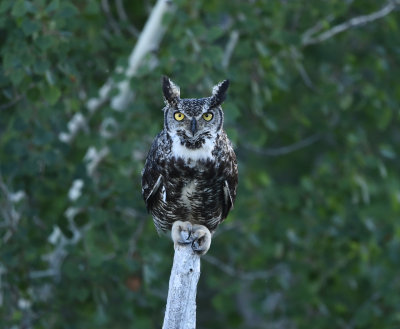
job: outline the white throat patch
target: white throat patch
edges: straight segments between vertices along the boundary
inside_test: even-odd
[[[206,139],[202,147],[198,149],[190,149],[185,146],[181,144],[180,138],[175,134],[171,134],[172,140],[172,155],[178,158],[178,157],[182,158],[186,160],[190,160],[194,161],[212,159],[212,151],[215,145],[215,140]]]

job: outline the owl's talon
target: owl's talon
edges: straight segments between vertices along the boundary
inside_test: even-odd
[[[191,222],[175,221],[171,229],[171,236],[174,243],[174,248],[176,248],[178,244],[188,244],[192,242],[192,232],[193,228]]]
[[[210,247],[211,241],[211,234],[207,227],[202,225],[192,224],[189,222],[177,221],[173,223],[171,231],[171,236],[174,243],[174,248],[176,248],[178,244],[187,244],[191,243],[192,250],[200,255],[206,254]]]
[[[202,225],[193,225],[193,231],[192,235],[193,239],[192,246],[193,251],[199,254],[199,255],[203,255],[207,253],[210,247],[211,241],[211,234],[207,227],[206,227]]]
[[[182,230],[180,233],[180,240],[179,238],[178,242],[183,244],[187,244],[191,242],[191,231]]]

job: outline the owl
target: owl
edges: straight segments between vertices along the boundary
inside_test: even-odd
[[[208,251],[211,243],[211,237],[219,225],[228,215],[233,206],[235,200],[238,181],[238,173],[236,156],[231,143],[223,129],[224,115],[221,106],[226,97],[229,81],[225,80],[214,86],[210,97],[200,98],[180,98],[180,88],[167,77],[163,77],[162,87],[165,104],[163,109],[164,117],[164,128],[156,137],[147,156],[142,174],[142,194],[148,210],[152,215],[155,226],[159,233],[170,231],[175,248],[178,244],[191,244],[192,249],[198,254],[203,255]]]

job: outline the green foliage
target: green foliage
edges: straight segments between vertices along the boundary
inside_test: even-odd
[[[213,84],[226,78],[232,81],[225,107],[225,128],[236,146],[240,174],[238,198],[234,210],[216,233],[209,254],[203,260],[198,296],[198,328],[395,328],[400,326],[400,252],[400,175],[399,98],[399,14],[397,10],[380,19],[345,31],[322,42],[306,46],[302,40],[307,30],[318,25],[316,35],[354,17],[375,12],[386,4],[373,1],[175,1],[177,10],[164,18],[168,28],[156,55],[157,66],[143,64],[129,83],[136,96],[125,111],[114,111],[108,101],[95,112],[88,111],[87,103],[108,79],[123,80],[124,76],[114,68],[127,66],[129,55],[137,40],[131,27],[141,30],[148,16],[147,2],[123,1],[127,20],[121,17],[116,4],[109,1],[109,12],[100,1],[53,0],[1,0],[0,7],[0,308],[1,328],[159,328],[163,318],[173,248],[169,238],[158,238],[141,197],[140,174],[149,145],[162,126],[160,75],[167,74],[182,87],[182,97],[208,96]],[[80,121],[81,128],[66,144],[65,135]],[[93,154],[103,156],[93,169]]]

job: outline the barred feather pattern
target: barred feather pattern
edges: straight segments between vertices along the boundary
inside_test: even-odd
[[[142,189],[147,208],[153,217],[154,223],[158,232],[170,230],[173,223],[178,220],[189,221],[206,226],[212,233],[227,216],[235,200],[238,174],[235,154],[225,133],[218,136],[215,147],[212,154],[215,158],[195,161],[197,163],[189,163],[180,157],[176,157],[171,153],[172,141],[164,129],[157,137],[152,146],[148,155],[142,177]],[[154,185],[159,181],[158,187]]]

